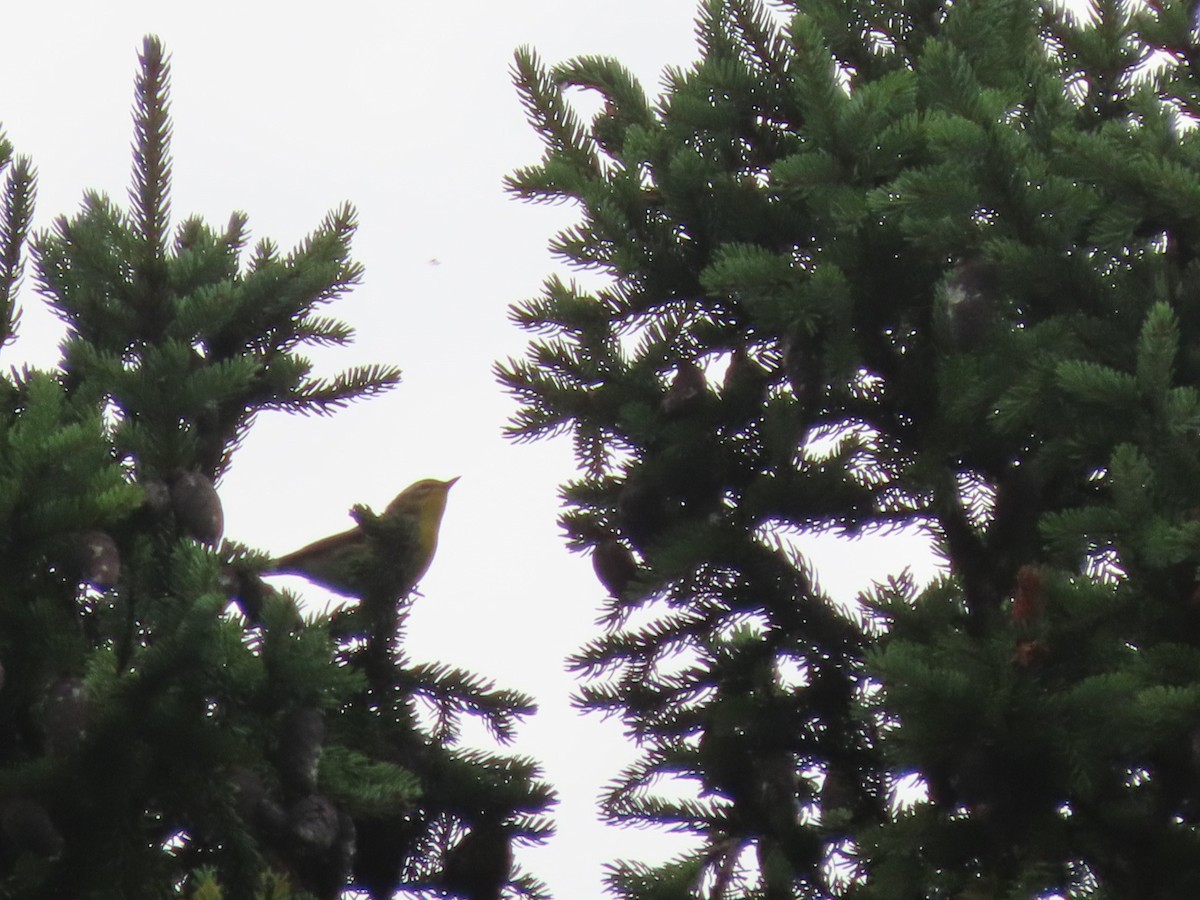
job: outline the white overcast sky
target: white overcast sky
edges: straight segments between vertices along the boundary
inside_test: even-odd
[[[619,856],[658,857],[679,845],[597,825],[594,798],[629,756],[619,724],[574,714],[563,658],[590,638],[601,593],[588,560],[565,552],[557,525],[557,485],[573,473],[569,441],[514,446],[500,435],[515,406],[490,375],[494,360],[520,353],[526,338],[506,322],[507,305],[536,294],[543,278],[560,266],[544,249],[552,232],[572,221],[572,209],[523,206],[501,191],[503,174],[540,157],[540,143],[526,122],[508,74],[514,48],[529,43],[549,62],[584,53],[616,56],[657,93],[663,68],[695,60],[694,0],[465,0],[437,12],[433,3],[359,2],[66,3],[42,0],[7,7],[0,61],[0,119],[19,152],[31,154],[39,171],[38,226],[77,209],[84,190],[99,189],[124,202],[129,177],[130,111],[137,50],[145,33],[161,36],[173,58],[174,215],[198,214],[220,227],[237,208],[248,213],[253,240],[267,236],[288,250],[345,199],[360,211],[355,257],[367,267],[364,283],[331,312],[359,329],[356,345],[317,356],[323,372],[366,361],[399,364],[405,382],[390,394],[328,418],[262,417],[220,486],[229,537],[277,554],[349,524],[348,507],[360,501],[379,508],[416,478],[463,476],[451,495],[437,560],[423,583],[408,635],[410,656],[457,664],[537,696],[542,711],[521,731],[517,749],[539,759],[560,793],[558,838],[521,858],[565,900],[599,898],[602,862]],[[900,539],[898,544],[821,552],[819,574],[825,588],[842,596],[906,564],[928,569],[919,541]],[[0,363],[54,365],[61,331],[27,286],[20,340]]]

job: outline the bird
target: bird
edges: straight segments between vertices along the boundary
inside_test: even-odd
[[[388,594],[395,599],[409,595],[427,571],[433,559],[449,490],[460,479],[456,477],[448,480],[422,479],[405,488],[386,508],[381,515],[375,515],[364,507],[355,507],[352,514],[358,523],[355,527],[319,540],[274,560],[263,572],[270,574],[294,574],[341,594],[360,598],[367,594]]]

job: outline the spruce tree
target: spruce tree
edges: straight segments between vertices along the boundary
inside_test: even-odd
[[[362,896],[539,897],[543,887],[512,866],[511,845],[543,838],[551,795],[529,759],[458,746],[462,718],[478,716],[502,743],[532,707],[528,698],[446,665],[412,663],[399,640],[412,597],[403,598],[391,620],[398,634],[367,631],[351,600],[334,616],[305,614],[293,593],[271,589],[256,573],[270,567],[266,555],[224,538],[218,482],[255,417],[271,411],[326,413],[397,383],[394,366],[360,366],[331,378],[317,377],[302,350],[351,341],[352,329],[322,311],[358,282],[362,269],[349,257],[355,212],[337,208],[294,252],[283,254],[265,238],[246,254],[246,218],[238,212],[219,230],[193,217],[171,225],[167,58],[158,40],[148,37],[141,53],[134,108],[133,177],[128,211],[99,193],[86,194],[82,209],[33,239],[37,287],[68,328],[59,369],[0,376],[0,832],[0,896],[27,898],[334,898],[351,885]],[[30,212],[32,174],[4,145],[0,162],[10,167],[0,219],[0,292],[5,340],[16,326],[13,299]],[[369,510],[357,509],[365,530],[373,520]]]
[[[699,13],[700,61],[668,74],[654,101],[617,60],[584,56],[547,68],[530,49],[518,52],[514,76],[546,155],[509,178],[518,197],[577,204],[582,219],[553,240],[557,255],[594,276],[587,286],[552,275],[540,296],[514,307],[514,321],[541,336],[498,374],[523,404],[510,429],[519,440],[570,432],[582,473],[564,488],[569,545],[590,552],[610,595],[600,634],[574,657],[581,707],[620,716],[641,751],[601,803],[607,820],[694,834],[696,849],[663,865],[615,860],[608,881],[620,898],[1177,898],[1200,893],[1200,296],[1200,142],[1197,131],[1197,3],[1098,1],[1086,14],[1034,0],[807,0],[766,6],[752,0],[707,0]],[[944,565],[944,576],[919,586],[903,567],[852,604],[833,604],[790,537],[801,533],[876,534],[898,528],[925,529]],[[589,121],[573,109],[570,91],[598,93],[601,108]]]

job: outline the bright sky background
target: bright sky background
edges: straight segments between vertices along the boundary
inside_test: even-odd
[[[522,729],[516,750],[539,759],[559,792],[558,838],[520,858],[564,900],[600,898],[601,864],[616,857],[660,858],[678,844],[650,839],[646,832],[604,829],[594,820],[594,798],[630,755],[618,723],[578,717],[568,702],[573,687],[562,660],[590,638],[602,593],[587,559],[566,553],[557,526],[557,485],[573,473],[569,441],[516,446],[502,439],[501,426],[516,408],[490,374],[494,360],[521,353],[526,337],[506,322],[507,305],[537,294],[543,277],[562,267],[544,250],[551,233],[574,220],[572,209],[523,206],[500,190],[504,174],[541,156],[537,136],[526,123],[508,72],[515,46],[532,44],[547,62],[587,53],[616,56],[657,94],[662,68],[695,60],[694,0],[461,0],[449,14],[411,3],[154,2],[70,3],[42,0],[5,9],[5,46],[0,53],[0,119],[19,152],[32,155],[39,172],[38,226],[77,210],[84,190],[99,189],[124,203],[129,177],[133,78],[142,35],[157,33],[171,52],[175,221],[195,212],[220,227],[235,208],[248,212],[253,240],[268,236],[287,251],[344,199],[356,204],[361,219],[354,256],[367,267],[364,283],[330,312],[358,328],[357,344],[316,357],[327,374],[355,363],[395,363],[404,370],[404,383],[389,395],[328,418],[262,417],[220,486],[229,537],[278,554],[351,524],[346,511],[359,501],[379,509],[417,478],[463,476],[451,495],[437,558],[426,579],[410,625],[409,654],[459,665],[537,696],[541,712]],[[818,574],[825,588],[840,597],[907,564],[926,574],[930,567],[919,540],[901,537],[852,549],[820,541]],[[55,365],[61,330],[27,286],[19,341],[0,363]],[[317,601],[325,599],[301,581],[295,585]]]

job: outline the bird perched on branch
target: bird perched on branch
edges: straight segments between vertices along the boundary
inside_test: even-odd
[[[339,593],[362,598],[364,594],[402,597],[410,593],[429,568],[436,550],[439,531],[449,491],[458,478],[445,481],[424,478],[404,489],[379,516],[362,506],[356,506],[351,513],[358,524],[354,528],[319,540],[276,560],[266,571],[270,573],[296,574]]]

